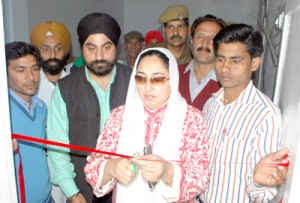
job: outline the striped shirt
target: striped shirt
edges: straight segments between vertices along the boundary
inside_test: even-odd
[[[208,131],[208,135],[211,145],[211,151],[209,160],[210,164],[210,180],[207,191],[201,195],[201,199],[205,202],[212,203],[219,203],[234,202],[238,203],[257,202],[267,202],[273,198],[276,194],[278,188],[269,188],[256,185],[253,180],[253,174],[255,166],[261,158],[270,153],[278,150],[280,138],[281,124],[281,115],[280,111],[271,101],[268,97],[255,88],[251,81],[237,99],[229,104],[224,105],[224,90],[223,88],[214,94],[206,103],[203,111],[206,117]]]

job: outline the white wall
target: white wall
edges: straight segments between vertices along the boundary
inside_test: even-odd
[[[80,53],[80,48],[78,42],[76,30],[77,25],[80,19],[85,15],[92,12],[104,12],[109,14],[116,18],[120,25],[122,30],[122,35],[127,32],[133,30],[138,30],[144,34],[151,29],[156,29],[161,26],[157,21],[158,16],[162,13],[166,6],[177,3],[184,4],[190,9],[190,19],[191,23],[199,16],[209,13],[223,18],[229,21],[241,22],[256,25],[258,6],[257,0],[225,0],[221,1],[215,0],[206,1],[202,0],[182,0],[180,1],[168,0],[112,0],[99,0],[14,0],[1,0],[7,2],[11,7],[11,13],[7,12],[5,17],[6,27],[9,31],[7,41],[12,41],[16,40],[29,41],[29,34],[32,28],[37,24],[44,21],[51,20],[62,22],[68,27],[71,32],[73,55],[78,56]],[[121,38],[119,46],[123,43],[123,38]]]
[[[190,14],[190,26],[193,22],[197,17],[208,14],[212,14],[218,17],[220,17],[227,21],[234,22],[241,22],[249,24],[256,26],[257,17],[258,13],[258,5],[257,0],[224,0],[222,1],[216,0],[159,0],[124,0],[124,33],[134,30],[138,31],[145,35],[149,30],[156,29],[162,31],[162,27],[157,20],[166,7],[173,4],[183,4],[187,6],[189,10]],[[121,38],[121,44],[125,41]],[[125,54],[123,52],[121,55]]]
[[[13,157],[11,137],[10,124],[8,103],[8,99],[6,70],[4,42],[3,16],[2,13],[2,4],[0,4],[0,68],[1,66],[0,73],[0,117],[0,165],[1,163],[0,170],[0,202],[11,203],[16,203],[17,200],[14,169],[13,162]]]
[[[29,42],[29,38],[30,32],[33,27],[41,22],[49,20],[58,21],[66,25],[71,33],[72,43],[72,54],[76,56],[80,55],[80,47],[78,41],[76,29],[80,19],[86,15],[93,12],[103,12],[112,15],[119,23],[123,30],[124,18],[124,0],[114,0],[113,5],[110,0],[48,0],[2,0],[3,4],[6,9],[4,9],[4,22],[5,26],[6,42],[17,41],[22,41]]]
[[[77,31],[76,31],[78,23],[82,17],[90,13],[95,12],[101,12],[109,14],[115,18],[119,23],[122,28],[123,22],[123,4],[124,4],[122,0],[114,0],[114,3],[112,5],[111,0],[48,0],[50,1],[42,0],[28,0],[28,18],[29,22],[28,26],[30,30],[36,25],[41,22],[49,20],[58,21],[66,25],[71,33],[72,41],[72,45],[73,55],[77,56],[80,55],[80,47],[78,42]]]
[[[190,25],[198,17],[207,14],[212,14],[222,18],[227,21],[243,22],[249,24],[256,26],[257,17],[258,11],[258,4],[256,0],[222,0],[224,1],[214,0],[170,0],[124,0],[124,31],[127,32],[133,30],[137,30],[144,34],[148,31],[152,29],[158,29],[160,25],[157,20],[157,19],[166,7],[172,4],[182,4],[186,5],[189,9],[190,13]]]
[[[16,41],[14,40],[28,41],[29,35],[28,20],[28,16],[27,1],[25,0],[2,0],[3,7],[4,25],[5,37],[5,41],[7,42]]]
[[[278,104],[282,112],[283,118],[282,142],[284,146],[290,148],[290,165],[287,183],[285,189],[284,202],[299,202],[299,197],[300,179],[299,175],[300,167],[300,139],[299,135],[300,129],[299,122],[300,124],[300,90],[299,86],[300,70],[299,68],[300,60],[299,56],[300,42],[299,38],[300,34],[300,25],[299,21],[300,17],[300,4],[299,0],[290,0],[287,4],[285,21],[284,25],[282,43],[280,54],[280,62],[278,68],[278,75],[276,83],[275,99],[275,103]]]

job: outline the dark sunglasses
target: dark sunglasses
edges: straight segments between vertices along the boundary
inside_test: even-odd
[[[151,85],[155,86],[159,86],[165,84],[165,82],[169,80],[169,77],[161,76],[157,76],[149,78]],[[147,77],[138,75],[135,75],[135,80],[138,85],[143,85],[147,83],[148,79]]]

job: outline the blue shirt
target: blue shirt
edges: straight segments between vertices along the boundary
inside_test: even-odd
[[[39,203],[48,202],[51,198],[51,189],[50,176],[46,158],[46,153],[44,145],[19,140],[19,150],[22,158],[25,193],[26,203]],[[25,101],[21,98],[13,91],[9,89],[10,99],[10,111],[12,132],[18,134],[29,136],[37,138],[45,139],[46,135],[46,123],[47,109],[45,103],[36,96],[31,97],[31,104]],[[20,163],[19,156],[15,153],[15,171],[18,172],[19,164]],[[18,191],[18,197],[20,202],[20,191]],[[16,178],[18,187],[19,190],[18,178]],[[15,177],[19,177],[17,173]]]

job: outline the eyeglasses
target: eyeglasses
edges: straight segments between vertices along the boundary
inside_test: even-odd
[[[151,85],[155,86],[159,86],[165,84],[165,82],[169,80],[169,77],[161,76],[155,76],[157,77],[153,77],[149,78]],[[143,85],[147,83],[148,79],[147,77],[139,75],[135,75],[135,80],[138,85]]]

